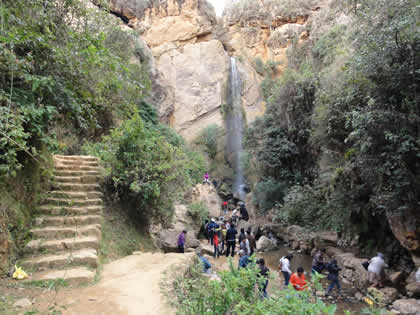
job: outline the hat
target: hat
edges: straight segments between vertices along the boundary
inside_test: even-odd
[[[215,219],[213,218],[210,220],[213,222],[215,222]]]

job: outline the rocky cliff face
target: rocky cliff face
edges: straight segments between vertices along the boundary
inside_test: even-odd
[[[226,103],[226,91],[230,68],[230,59],[222,41],[218,37],[218,23],[212,6],[205,0],[184,0],[148,1],[112,0],[111,9],[113,13],[121,17],[127,24],[138,32],[145,45],[144,49],[147,53],[151,66],[151,71],[153,78],[153,103],[159,104],[161,119],[169,123],[189,141],[198,136],[201,130],[212,124],[223,125],[222,105]],[[244,109],[248,123],[263,113],[264,109],[259,92],[259,79],[254,69],[247,62],[239,63],[239,69],[243,77],[243,88],[242,92]]]

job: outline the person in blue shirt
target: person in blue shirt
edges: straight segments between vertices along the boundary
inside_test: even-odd
[[[211,273],[211,265],[207,259],[202,255],[201,251],[199,251],[198,253],[197,251],[197,256],[198,256],[203,266],[203,272],[209,274]]]
[[[239,253],[239,260],[238,269],[242,268],[246,268],[248,265],[250,261],[248,254],[247,256],[244,250],[240,250]]]

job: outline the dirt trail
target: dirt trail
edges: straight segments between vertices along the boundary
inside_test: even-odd
[[[163,272],[172,266],[180,264],[184,265],[194,254],[189,253],[184,255],[178,254],[146,253],[128,256],[105,265],[99,283],[93,286],[83,288],[67,289],[61,289],[58,293],[56,297],[50,295],[39,299],[36,306],[40,311],[47,310],[51,303],[55,301],[57,305],[65,307],[63,311],[63,315],[83,314],[87,315],[108,314],[118,315],[141,314],[147,315],[170,314],[175,313],[166,304],[163,297],[161,296],[159,284],[162,278]]]

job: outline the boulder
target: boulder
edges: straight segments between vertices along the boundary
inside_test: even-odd
[[[420,300],[412,299],[400,299],[395,301],[392,305],[392,309],[396,311],[400,312],[400,314],[409,315],[416,315],[420,314]]]
[[[222,208],[222,202],[217,192],[217,191],[213,185],[203,184],[197,184],[193,189],[192,198],[193,202],[203,202],[207,207],[209,211],[209,217],[213,218],[214,217],[218,217],[223,215]]]
[[[393,285],[397,285],[403,280],[404,276],[404,272],[398,271],[400,272],[395,272],[391,274],[390,273],[389,279],[392,283]]]
[[[344,253],[344,251],[338,248],[329,246],[327,247],[326,248],[326,254],[330,257],[336,257],[336,256]]]
[[[277,242],[273,242],[272,240],[265,236],[261,236],[259,240],[257,242],[256,247],[257,251],[262,252],[266,252],[274,250],[277,248]]]
[[[319,232],[317,233],[317,237],[320,243],[319,246],[323,246],[328,245],[336,246],[338,241],[338,235],[336,232],[332,231],[322,231],[324,232]]]
[[[398,292],[397,289],[389,287],[385,287],[381,289],[377,289],[372,287],[368,289],[368,293],[373,296],[377,298],[379,303],[383,305],[383,306],[391,304],[396,300],[398,296]]]
[[[183,230],[169,229],[160,231],[157,241],[158,247],[167,252],[176,252],[178,248],[177,243],[178,236]],[[185,248],[195,248],[199,247],[200,243],[192,231],[187,230]]]
[[[354,285],[357,289],[361,290],[365,290],[368,284],[368,274],[362,263],[366,260],[355,257],[352,253],[344,253],[342,254],[335,255],[335,259],[337,260],[338,264],[342,269],[342,276],[348,281]]]
[[[420,283],[412,282],[410,283],[408,283],[405,288],[408,296],[411,297],[416,298],[420,298]]]

